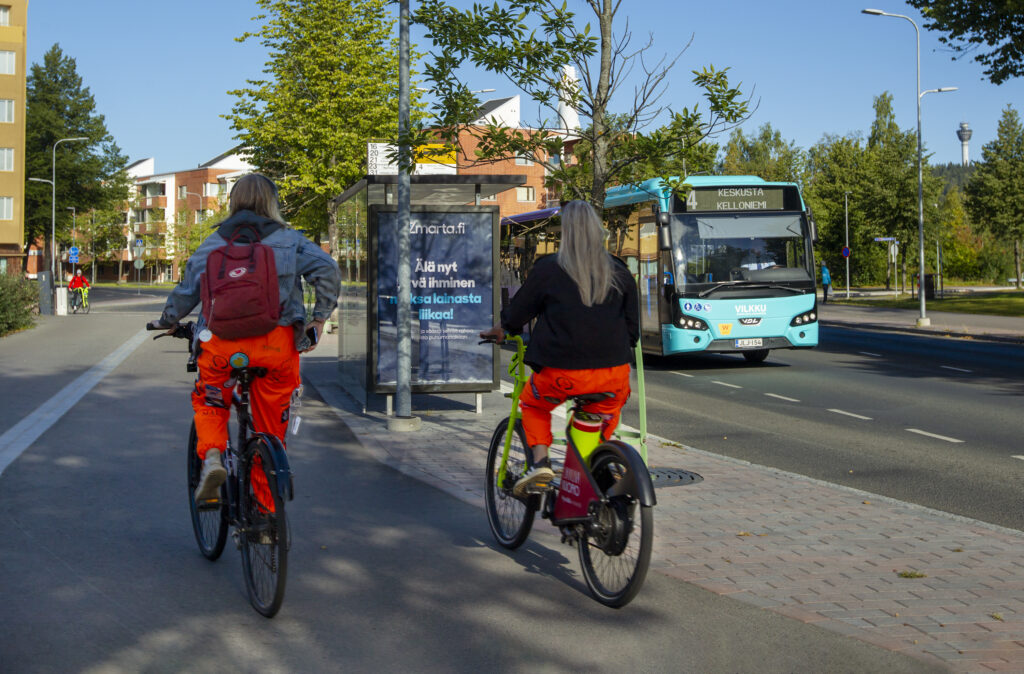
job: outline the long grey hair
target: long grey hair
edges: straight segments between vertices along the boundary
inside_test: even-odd
[[[614,263],[604,247],[605,231],[595,210],[588,202],[575,200],[561,206],[562,237],[557,259],[558,264],[575,282],[584,306],[591,306],[604,302],[614,288],[620,291],[614,273]]]

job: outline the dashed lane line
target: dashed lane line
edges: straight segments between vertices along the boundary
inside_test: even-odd
[[[833,408],[829,408],[828,411],[839,414],[863,420],[872,420],[872,418],[867,416],[857,414],[838,409]]]
[[[716,380],[711,380],[711,383],[731,388],[737,389],[741,389],[744,387],[737,385],[728,383]]]
[[[951,366],[942,365],[940,368],[964,373],[972,373],[972,370],[968,369],[959,368]]]
[[[680,376],[689,378],[693,378],[695,376],[694,375],[686,373],[680,372],[673,372],[673,374]]]
[[[875,353],[871,352],[862,351],[858,352],[863,355],[866,355],[876,357],[882,357],[882,354]]]
[[[952,443],[962,443],[965,441],[962,440],[925,431],[913,428],[905,428],[906,431]]]
[[[801,400],[793,398],[777,394],[771,393],[766,393],[763,395],[770,397],[796,403],[797,403]]]

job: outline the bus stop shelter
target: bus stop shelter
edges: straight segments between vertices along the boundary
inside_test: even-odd
[[[498,362],[494,345],[479,344],[478,332],[494,324],[499,302],[499,286],[497,282],[499,207],[481,203],[526,182],[525,175],[412,175],[409,225],[412,363],[411,390],[413,394],[476,393],[476,410],[481,408],[481,394],[498,388]],[[385,408],[390,416],[397,382],[397,262],[397,175],[368,175],[335,199],[354,233],[345,249],[348,275],[339,304],[339,381],[343,388],[367,409]],[[353,257],[357,274],[351,275]]]

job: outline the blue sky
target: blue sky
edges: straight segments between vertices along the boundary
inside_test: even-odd
[[[915,40],[913,27],[906,20],[860,14],[864,6],[911,16],[921,25],[919,14],[900,0],[739,0],[717,3],[670,0],[624,0],[619,16],[628,15],[635,47],[653,35],[652,55],[674,54],[693,36],[693,42],[674,68],[663,103],[680,108],[698,103],[689,72],[709,64],[730,68],[730,77],[759,100],[759,108],[743,128],[751,133],[767,122],[800,147],[808,148],[825,134],[867,133],[873,118],[872,98],[886,90],[893,94],[896,119],[903,129],[916,130]],[[87,3],[76,0],[32,0],[29,7],[28,62],[36,64],[55,42],[73,59],[117,143],[132,161],[154,156],[158,172],[189,169],[234,146],[233,132],[221,115],[229,113],[234,99],[225,92],[260,76],[267,55],[261,45],[251,40],[240,44],[233,39],[257,25],[250,19],[259,12],[254,0],[180,0],[173,4],[115,0]],[[921,89],[957,86],[960,91],[926,95],[921,103],[923,140],[935,163],[960,162],[960,144],[954,133],[963,120],[974,130],[970,151],[971,161],[981,159],[981,146],[994,138],[1002,110],[1008,103],[1024,113],[1024,79],[995,86],[982,78],[982,67],[969,58],[954,62],[934,33],[921,29]],[[471,88],[496,88],[493,97],[517,94],[510,86],[483,73],[468,73]],[[588,11],[581,0],[567,0],[580,15]],[[535,117],[524,109],[524,123]]]

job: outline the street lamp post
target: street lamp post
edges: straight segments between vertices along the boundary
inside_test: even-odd
[[[845,231],[845,245],[847,249],[847,255],[845,256],[846,274],[846,299],[850,300],[850,271],[849,248],[849,231],[848,208],[848,199],[849,191],[844,191],[844,209]]]
[[[951,91],[955,91],[958,87],[944,87],[922,91],[920,81],[920,31],[915,21],[908,16],[889,13],[876,9],[863,9],[862,13],[870,15],[884,16],[904,19],[908,21],[914,26],[916,35],[917,78],[916,86],[917,94],[917,152],[918,174],[918,199],[919,253],[920,314],[916,324],[920,327],[931,325],[926,315],[926,305],[924,289],[925,275],[925,259],[923,221],[923,173],[922,150],[921,113],[921,99],[927,93],[939,93]]]
[[[77,241],[76,228],[76,207],[70,206],[65,209],[72,211],[73,219],[72,233],[73,241],[73,245],[76,245]],[[72,276],[75,272],[75,268],[76,264],[72,262]]]

